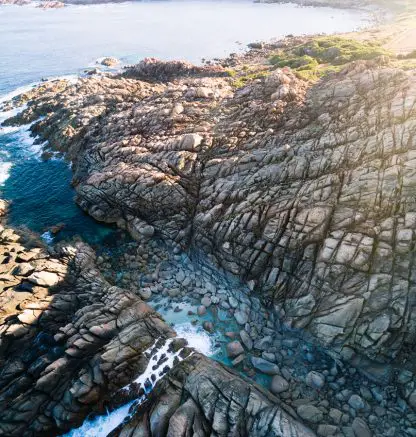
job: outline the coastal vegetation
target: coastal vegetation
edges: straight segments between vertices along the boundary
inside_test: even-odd
[[[382,57],[388,58],[392,56],[392,53],[382,47],[379,42],[363,42],[336,36],[326,36],[313,38],[304,43],[280,49],[277,53],[270,58],[270,63],[274,66],[280,68],[289,67],[296,72],[301,78],[309,80],[316,80],[332,72],[338,71],[349,62],[361,60],[373,60]]]

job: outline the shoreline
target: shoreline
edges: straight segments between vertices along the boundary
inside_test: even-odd
[[[406,232],[416,220],[406,198],[404,180],[410,179],[411,147],[402,139],[415,133],[400,97],[408,88],[416,90],[416,82],[402,71],[394,75],[382,55],[348,62],[321,82],[309,82],[285,67],[270,68],[267,75],[261,71],[273,50],[266,47],[219,61],[224,70],[212,66],[198,67],[179,62],[162,62],[149,59],[118,74],[88,77],[57,90],[49,81],[50,92],[43,102],[34,92],[22,118],[43,117],[32,129],[72,161],[79,205],[93,218],[126,229],[136,241],[121,253],[125,260],[106,255],[91,262],[91,278],[102,270],[102,288],[116,303],[115,286],[129,286],[132,301],[167,298],[172,308],[193,296],[198,315],[214,309],[235,319],[227,349],[233,367],[274,377],[276,394],[321,435],[333,435],[346,427],[345,435],[367,436],[384,421],[391,426],[405,427],[395,419],[396,398],[379,388],[391,383],[388,366],[413,340],[404,341],[397,332],[407,330],[406,321],[399,328],[384,316],[394,304],[401,312],[401,300],[412,297],[410,287],[399,274],[413,239]],[[72,328],[62,328],[55,340],[73,347],[58,353],[75,357],[109,334],[94,319],[80,335]],[[215,269],[207,278],[208,269],[194,267],[181,249],[198,249],[218,267],[248,280],[246,294],[234,295],[234,287],[228,290]],[[334,363],[314,367],[320,354],[278,329],[281,320],[288,332],[300,328],[337,355]],[[399,362],[405,367],[393,378],[397,387],[405,381],[401,400],[416,410],[415,369],[412,363]],[[377,205],[373,206],[373,188],[378,186],[380,176],[373,169],[376,160],[389,176],[384,180],[386,193],[395,192],[397,203],[405,205],[402,222],[387,209],[392,200],[383,192]],[[394,264],[388,272],[396,298],[380,309],[379,294],[388,290],[375,272],[383,271],[391,256]],[[400,19],[398,14],[393,24],[345,35],[363,42],[366,36],[388,35]],[[317,58],[307,45],[314,37],[284,38],[277,43],[292,56],[290,44],[304,44],[304,53]],[[175,243],[169,255],[152,244],[153,235]],[[99,395],[77,387],[80,399],[98,403]],[[163,379],[148,402],[153,405],[164,397]],[[324,47],[323,55],[335,61],[338,47]],[[358,115],[369,105],[377,116],[374,120]],[[204,359],[200,369],[223,368]],[[177,364],[171,375],[184,366],[184,375],[193,374],[186,364]],[[400,193],[396,193],[394,172],[401,175]],[[214,326],[205,320],[203,330],[213,333]],[[307,365],[291,359],[301,352]],[[403,143],[391,148],[390,137]],[[405,426],[415,425],[410,412]],[[253,67],[253,72],[247,72],[243,82],[244,67]],[[366,151],[367,142],[380,149]],[[219,382],[228,381],[228,368]],[[113,366],[111,349],[105,354]],[[150,269],[149,257],[155,257],[154,266]],[[303,376],[306,365],[314,370]],[[384,359],[379,367],[373,357]],[[359,376],[356,369],[373,377]],[[95,288],[84,295],[94,297]],[[86,104],[78,106],[75,96]],[[288,208],[284,199],[294,200]],[[363,336],[355,334],[364,327]],[[396,112],[390,113],[389,101]],[[335,132],[331,140],[325,134]],[[382,45],[395,43],[388,39]],[[392,255],[384,255],[392,247]]]

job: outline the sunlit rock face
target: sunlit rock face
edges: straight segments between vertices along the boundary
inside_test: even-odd
[[[221,437],[232,435],[251,437],[312,437],[316,434],[292,418],[293,412],[286,411],[274,396],[252,382],[248,383],[231,370],[198,354],[194,355],[178,364],[168,375],[157,384],[147,400],[137,410],[133,416],[110,434],[112,436],[175,436],[192,435],[201,437],[215,435]]]
[[[47,116],[33,128],[50,142],[51,149],[65,151],[73,161],[78,203],[96,219],[116,223],[134,236],[156,233],[185,247],[201,249],[220,266],[250,282],[252,288],[277,310],[287,325],[308,330],[324,344],[338,351],[346,345],[371,358],[387,360],[395,357],[405,343],[414,342],[415,324],[413,259],[416,210],[413,189],[415,182],[415,126],[414,99],[416,83],[413,73],[362,63],[353,65],[311,87],[289,72],[277,70],[238,89],[233,88],[228,79],[214,76],[211,71],[195,73],[178,66],[178,75],[170,63],[155,66],[152,59],[151,71],[157,70],[161,80],[153,84],[128,77],[93,77],[65,87],[56,94],[50,84],[35,98],[22,117],[25,122],[41,115]],[[163,82],[164,67],[172,82]]]

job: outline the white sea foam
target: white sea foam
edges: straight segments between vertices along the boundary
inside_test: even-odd
[[[81,427],[70,431],[69,433],[65,434],[65,437],[105,437],[121,423],[125,418],[128,414],[130,408],[133,403],[133,401],[123,406],[104,416],[98,416],[95,418],[90,420],[86,420]]]
[[[190,323],[185,323],[174,327],[178,337],[186,339],[188,343],[188,345],[204,355],[209,357],[214,355],[216,351],[213,337],[211,336],[204,330],[199,326],[195,326]]]
[[[52,244],[54,240],[54,238],[51,232],[50,231],[46,231],[40,236],[43,241],[48,244]]]
[[[0,125],[0,135],[5,135],[17,132],[19,131],[20,127],[18,126],[3,127]],[[0,119],[0,123],[1,123],[1,117]]]
[[[9,176],[10,170],[12,167],[12,163],[10,162],[0,162],[0,186],[4,185]]]
[[[128,417],[130,408],[133,404],[138,405],[146,398],[144,396],[129,403],[106,415],[100,416],[93,419],[84,421],[82,426],[69,432],[61,437],[105,437]],[[150,357],[147,367],[143,373],[133,382],[139,384],[149,393],[158,380],[163,376],[162,369],[166,367],[172,368],[175,357],[180,360],[179,351],[170,354],[168,350],[173,340],[169,339],[165,343],[157,352]],[[152,368],[164,353],[169,358],[155,372]],[[151,382],[152,386],[144,388],[146,380]],[[153,345],[144,352],[149,354],[155,346]],[[127,384],[122,390],[128,390],[131,384]],[[150,380],[152,375],[156,377],[155,381]]]

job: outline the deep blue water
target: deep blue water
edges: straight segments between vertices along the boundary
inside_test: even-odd
[[[174,1],[144,2],[70,7],[54,10],[43,10],[32,7],[0,6],[0,96],[45,77],[80,73],[87,67],[93,66],[98,57],[115,56],[126,62],[134,62],[146,56],[158,57],[164,59],[180,58],[194,62],[240,50],[249,42],[291,34],[344,31],[349,31],[367,23],[362,13],[324,8],[300,8],[293,5],[255,4],[250,0],[199,1],[178,0]],[[13,202],[8,221],[14,225],[25,225],[40,233],[61,222],[66,226],[56,239],[79,235],[91,243],[99,243],[104,238],[112,238],[112,229],[96,223],[82,212],[74,203],[74,192],[70,185],[71,172],[66,162],[57,160],[42,162],[39,157],[39,147],[35,148],[27,133],[0,130],[0,194]],[[0,122],[5,118],[0,112]]]
[[[0,136],[0,146],[3,153],[3,159],[13,164],[8,171],[8,177],[2,188],[2,198],[12,201],[8,221],[16,226],[24,225],[36,232],[43,234],[52,226],[62,223],[65,225],[62,231],[55,237],[55,241],[68,237],[78,235],[92,244],[100,243],[105,237],[111,237],[114,228],[99,224],[79,209],[74,202],[75,193],[70,184],[71,178],[71,169],[65,161],[55,159],[43,162],[39,157],[38,147],[32,146],[28,135],[18,132]]]

